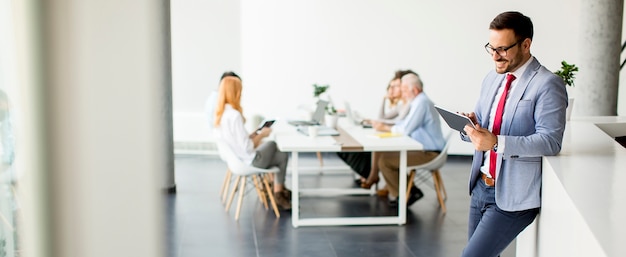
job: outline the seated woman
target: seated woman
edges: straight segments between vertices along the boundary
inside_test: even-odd
[[[402,97],[402,93],[400,89],[401,81],[401,77],[409,73],[415,73],[410,70],[400,70],[395,72],[394,77],[390,82],[387,87],[386,91],[387,93],[383,99],[383,102],[379,114],[378,120],[387,122],[388,123],[395,123],[395,121],[404,118],[408,112],[407,105],[405,105]]]
[[[261,141],[271,133],[271,129],[265,126],[261,131],[256,131],[249,134],[245,128],[245,120],[240,102],[242,91],[242,82],[237,76],[228,76],[223,78],[220,84],[215,112],[214,131],[216,138],[226,143],[231,149],[244,163],[248,163],[255,167],[262,168],[278,167],[279,171],[274,177],[273,190],[275,199],[278,206],[285,210],[290,209],[291,205],[290,201],[291,193],[284,185],[288,159],[288,154],[279,151],[274,141]]]

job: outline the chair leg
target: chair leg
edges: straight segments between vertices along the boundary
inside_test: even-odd
[[[238,220],[239,218],[240,213],[244,195],[245,193],[245,189],[247,176],[243,176],[242,178],[241,176],[241,187],[239,190],[239,198],[238,202],[235,216],[235,220]]]
[[[440,182],[440,186],[442,190],[444,197],[444,198],[442,199],[447,200],[447,193],[444,185],[443,180],[441,176],[441,174],[438,170],[437,172],[437,175],[438,179]]]
[[[12,224],[14,224],[6,218],[1,212],[0,214],[0,221],[3,221],[0,224],[4,224],[8,229],[11,232],[15,231],[15,229]],[[3,242],[4,244],[4,241]]]
[[[231,192],[229,198],[229,199],[225,208],[225,211],[228,212],[233,200],[235,192],[236,192],[238,187],[239,181],[241,176],[237,176]]]
[[[409,176],[407,185],[406,198],[407,203],[409,198],[411,191],[412,187],[414,184],[414,179],[416,174],[416,170],[411,170]]]
[[[443,199],[444,201],[447,200],[447,193],[445,189],[444,183],[440,173],[439,170],[435,170],[437,171],[432,174],[435,175],[437,180],[440,187],[440,191],[441,191],[443,195]]]
[[[440,177],[439,170],[432,170],[431,173],[433,177],[434,184],[437,195],[437,197],[443,213],[445,214],[446,212],[446,208],[444,200],[442,184],[443,184],[443,182]]]
[[[323,165],[323,159],[321,153],[322,152],[317,152],[317,157],[320,163],[320,167],[324,166]]]
[[[272,207],[277,218],[280,218],[280,213],[278,212],[278,208],[274,199],[272,189],[271,189],[267,180],[266,177],[262,177],[262,180],[265,186],[266,191],[269,197]]]
[[[256,190],[258,195],[266,210],[268,209],[267,198],[265,195],[265,194],[262,189],[263,186],[262,185],[259,181],[259,180],[258,176],[261,176],[259,175],[253,175],[253,179],[255,187]]]
[[[220,196],[222,199],[222,203],[224,203],[226,199],[226,194],[227,196],[228,189],[230,182],[231,176],[232,174],[229,169],[227,169],[224,180],[222,186],[220,190]]]

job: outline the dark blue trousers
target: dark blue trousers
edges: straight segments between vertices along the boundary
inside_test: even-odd
[[[516,238],[518,234],[534,220],[539,211],[539,208],[513,212],[504,211],[497,207],[495,201],[495,188],[486,186],[484,182],[479,180],[472,191],[469,218],[469,238],[468,243],[462,253],[462,257],[496,257]]]

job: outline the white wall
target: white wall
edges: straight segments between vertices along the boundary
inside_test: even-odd
[[[283,106],[295,106],[304,101],[312,102],[312,83],[331,84],[330,91],[337,105],[341,107],[344,100],[349,100],[354,108],[367,116],[375,115],[386,85],[396,69],[410,68],[418,72],[424,81],[427,94],[438,104],[457,110],[468,110],[474,107],[482,77],[493,67],[493,63],[482,47],[487,41],[489,21],[502,10],[517,9],[533,18],[537,29],[533,52],[545,66],[557,68],[561,59],[576,60],[576,45],[562,47],[563,42],[576,41],[576,37],[552,21],[554,16],[571,16],[577,6],[565,1],[555,1],[551,7],[542,2],[542,11],[535,11],[527,6],[537,6],[527,2],[514,5],[495,1],[487,1],[478,8],[477,3],[469,1],[397,1],[393,2],[353,0],[296,2],[288,1],[244,1],[242,3],[242,61],[245,90],[244,106],[253,106],[256,111],[277,116],[290,116],[292,109]],[[278,92],[286,97],[279,97],[280,101],[268,102],[263,99],[277,97]]]
[[[179,116],[182,112],[201,113],[204,100],[208,95],[207,87],[217,85],[217,75],[231,67],[242,75],[244,86],[243,104],[245,115],[250,116],[256,113],[279,118],[297,117],[296,105],[313,103],[312,83],[330,84],[333,101],[341,109],[345,100],[365,116],[375,116],[389,79],[397,69],[412,69],[420,74],[425,84],[425,91],[436,103],[454,110],[471,110],[475,104],[482,79],[487,72],[493,68],[493,63],[483,48],[488,39],[488,26],[493,17],[504,11],[517,10],[532,18],[535,28],[532,52],[550,71],[559,68],[561,59],[578,64],[578,30],[579,2],[563,0],[547,1],[533,0],[521,2],[505,1],[413,1],[333,0],[303,1],[272,0],[264,1],[242,0],[238,3],[187,1],[172,1],[174,73],[174,110]],[[219,36],[225,30],[241,30],[239,35]],[[175,138],[182,138],[181,131],[194,130],[180,127],[175,129]],[[213,54],[214,51],[230,53],[233,58],[211,59],[228,56]],[[233,63],[240,57],[240,66],[228,65]],[[220,21],[218,26],[208,24],[216,20]],[[231,16],[238,16],[239,20],[233,21]]]
[[[199,112],[203,107],[204,101],[211,89],[217,89],[219,78],[225,70],[241,71],[241,54],[240,5],[238,1],[173,0],[171,3],[172,27],[172,62],[174,91],[173,98],[175,109],[180,112]]]
[[[171,0],[172,51],[172,66],[173,86],[174,134],[175,141],[208,141],[210,136],[209,129],[203,113],[204,103],[211,90],[217,89],[220,76],[225,70],[241,71],[241,50],[240,5],[239,1],[197,0]]]

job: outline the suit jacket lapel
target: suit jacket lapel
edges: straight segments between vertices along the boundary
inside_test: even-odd
[[[540,65],[536,58],[534,58],[527,68],[524,73],[518,81],[515,87],[509,94],[509,98],[505,107],[501,130],[501,134],[507,135],[513,121],[513,117],[519,103],[521,99],[529,85],[532,79],[538,72]]]
[[[481,127],[489,129],[489,125],[491,110],[492,109],[494,104],[497,104],[495,98],[499,88],[502,84],[504,79],[505,79],[505,74],[499,74],[495,76],[495,77],[488,92],[490,97],[488,99],[492,100],[491,101],[491,105],[490,103],[484,110],[483,108],[483,116]]]

